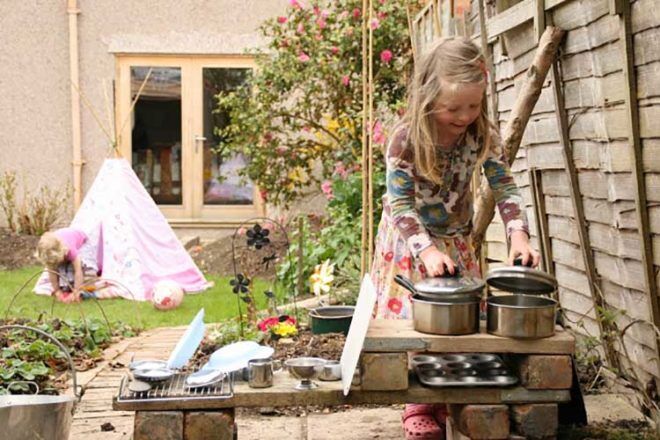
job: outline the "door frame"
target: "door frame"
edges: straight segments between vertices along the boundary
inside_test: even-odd
[[[203,148],[197,148],[195,137],[203,134],[203,101],[202,68],[256,68],[254,57],[241,55],[221,56],[196,55],[116,54],[115,123],[115,130],[117,134],[117,144],[120,154],[130,162],[132,161],[131,128],[131,96],[130,67],[135,66],[174,67],[181,69],[181,156],[182,205],[157,205],[170,223],[193,227],[203,227],[216,224],[230,226],[238,224],[251,217],[264,216],[265,207],[256,184],[254,190],[254,203],[250,205],[203,205]]]

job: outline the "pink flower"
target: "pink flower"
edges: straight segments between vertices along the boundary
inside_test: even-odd
[[[387,13],[385,12],[378,12],[377,15],[378,19],[382,21],[387,17]]]
[[[246,228],[244,227],[242,227],[238,229],[237,234],[237,235],[241,236],[244,236],[246,233]]]
[[[285,24],[288,20],[288,18],[284,16],[280,16],[277,18],[277,22],[280,24]]]
[[[332,46],[330,50],[331,50],[332,54],[335,55],[339,53],[339,48],[336,46]]]
[[[303,34],[305,31],[304,25],[301,23],[299,23],[297,27],[296,32],[299,34]]]
[[[316,20],[316,22],[317,26],[321,29],[324,29],[327,25],[327,24],[324,18],[320,18]]]
[[[303,62],[304,63],[309,61],[310,59],[310,58],[306,53],[302,52],[301,52],[298,57],[299,61]]]
[[[390,298],[388,301],[387,306],[392,312],[399,315],[403,307],[402,306],[402,301],[397,298]]]
[[[361,16],[361,10],[359,8],[355,8],[352,14],[354,19],[359,19]]]
[[[380,54],[380,58],[383,63],[387,64],[391,61],[393,56],[392,52],[388,49],[384,49]]]
[[[342,162],[336,162],[334,169],[334,174],[335,174],[339,175],[342,179],[346,179],[347,175],[348,177],[348,172]]]
[[[321,11],[321,17],[325,19],[326,18],[330,16],[330,11],[326,9],[325,9]]]
[[[280,156],[282,156],[290,149],[286,146],[281,145],[277,147],[276,148],[276,153]]]
[[[289,0],[289,5],[295,9],[302,9],[303,6],[299,2],[298,0]]]
[[[372,18],[370,25],[372,30],[378,29],[380,26],[380,20],[379,22],[378,18],[374,18],[373,20]]]
[[[382,123],[378,120],[377,120],[374,125],[373,132],[373,142],[379,145],[383,145],[385,143],[386,139],[385,135],[382,129]]]
[[[342,77],[341,81],[344,86],[348,86],[350,83],[350,77],[347,75],[342,76]]]
[[[321,189],[322,191],[326,196],[328,200],[332,200],[334,197],[332,190],[332,183],[328,179],[321,184]]]
[[[314,16],[315,15],[319,15],[320,13],[320,8],[318,6],[314,6],[313,9]]]
[[[338,20],[342,21],[344,20],[348,17],[349,13],[348,11],[342,11],[338,16]]]

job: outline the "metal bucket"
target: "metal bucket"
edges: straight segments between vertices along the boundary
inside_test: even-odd
[[[72,373],[74,396],[28,395],[8,395],[0,396],[0,426],[2,430],[0,437],[15,440],[68,440],[76,400],[80,399],[77,385],[75,368],[72,360],[67,350],[58,340],[48,333],[32,327],[19,325],[0,325],[0,332],[9,329],[20,329],[34,332],[49,339],[58,346],[65,355]]]

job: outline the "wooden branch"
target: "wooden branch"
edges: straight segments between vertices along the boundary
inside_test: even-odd
[[[526,78],[510,116],[504,128],[502,139],[502,146],[509,165],[514,161],[528,121],[541,92],[546,76],[555,58],[560,43],[565,32],[561,29],[556,27],[547,27],[539,42],[538,48],[533,61],[526,74]],[[479,254],[485,232],[494,215],[495,200],[486,178],[482,177],[481,184],[476,194],[473,236],[476,250]]]

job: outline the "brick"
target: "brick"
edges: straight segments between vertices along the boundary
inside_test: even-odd
[[[185,414],[184,425],[184,439],[189,440],[232,440],[234,429],[234,410],[228,410],[201,412],[189,412]]]
[[[510,428],[509,409],[507,405],[449,405],[450,415],[460,433],[468,437],[473,440],[495,440],[508,439],[510,432]]]
[[[558,408],[557,404],[524,404],[520,405],[511,405],[511,417],[515,433],[530,440],[542,440],[555,438],[557,434],[558,424]]]
[[[408,389],[408,358],[407,353],[365,353],[362,355],[361,372],[361,390],[368,390],[387,391],[392,390],[404,390]]]
[[[519,370],[521,385],[529,389],[570,389],[572,382],[572,378],[573,370],[570,356],[548,355],[533,355],[523,357],[519,364]]]
[[[182,412],[178,411],[138,411],[135,416],[133,440],[184,440],[183,433],[184,417]]]

